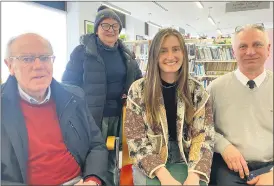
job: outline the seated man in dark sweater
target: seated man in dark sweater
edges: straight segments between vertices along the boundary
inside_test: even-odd
[[[84,99],[84,93],[79,87],[60,84],[52,77],[53,71],[53,63],[55,58],[51,44],[47,40],[40,36],[32,33],[28,33],[19,36],[13,39],[8,42],[5,62],[9,69],[10,75],[8,79],[1,87],[2,94],[1,99],[2,106],[1,119],[1,180],[4,185],[9,184],[16,185],[20,184],[41,185],[58,185],[62,184],[67,185],[79,184],[92,185],[102,185],[106,184],[106,179],[108,152],[100,131],[89,111],[86,103]]]

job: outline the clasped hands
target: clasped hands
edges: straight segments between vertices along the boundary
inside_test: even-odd
[[[193,185],[191,186],[195,185],[199,186],[200,177],[199,176],[197,173],[189,173],[187,178],[183,184],[178,181],[170,175],[170,173],[168,174],[164,177],[165,178],[160,180],[162,186],[163,185],[181,185],[179,186],[186,185]]]

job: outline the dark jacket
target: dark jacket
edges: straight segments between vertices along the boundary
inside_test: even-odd
[[[104,183],[106,181],[105,176],[107,172],[108,152],[100,131],[88,110],[84,97],[84,93],[79,87],[67,85],[62,85],[53,79],[51,85],[51,96],[54,100],[56,104],[57,115],[59,116],[59,122],[64,141],[66,146],[78,163],[82,170],[83,177],[94,175],[101,179]],[[23,115],[20,106],[20,97],[18,93],[17,82],[14,77],[10,76],[5,84],[1,85],[1,102],[2,106],[1,113],[1,175],[2,185],[6,182],[16,182],[12,184],[14,185],[21,183],[27,184],[28,143],[28,135]],[[72,123],[74,127],[69,124]]]
[[[93,116],[97,125],[101,128],[101,123],[103,115],[104,106],[106,101],[107,87],[106,71],[104,62],[98,52],[97,48],[96,35],[94,34],[88,34],[81,37],[80,41],[80,45],[75,48],[71,54],[70,59],[66,67],[66,69],[61,80],[65,83],[79,86],[84,89],[89,109]],[[127,71],[126,80],[124,87],[123,94],[127,94],[129,88],[132,83],[143,76],[136,61],[132,59],[132,55],[130,51],[125,47],[121,40],[118,40],[118,46],[122,53],[126,67]]]

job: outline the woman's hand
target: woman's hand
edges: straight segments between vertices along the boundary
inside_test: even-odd
[[[155,173],[161,184],[162,185],[180,185],[180,186],[183,184],[179,182],[174,178],[173,178],[169,171],[164,167],[162,167],[158,169],[155,172]]]
[[[200,184],[199,183],[200,179],[199,174],[195,173],[196,172],[192,172],[188,174],[188,176],[183,185],[193,185],[191,186],[195,185],[199,186]]]

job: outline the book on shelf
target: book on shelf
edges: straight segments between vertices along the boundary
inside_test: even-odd
[[[135,54],[136,60],[139,66],[139,67],[143,74],[144,75],[146,71],[147,67],[148,57],[148,53],[150,42],[151,41],[145,40],[143,41],[126,41],[124,42],[126,46],[131,52]]]
[[[190,60],[189,61],[189,72],[194,72],[195,70],[195,61],[196,60],[192,59]]]
[[[206,74],[205,69],[203,64],[196,64],[194,70],[196,76],[205,76]]]
[[[229,72],[233,71],[237,68],[237,64],[235,59],[233,55],[231,43],[226,41],[222,42],[220,41],[216,42],[215,40],[209,39],[204,40],[192,40],[186,41],[186,46],[188,54],[189,62],[189,71],[190,75],[194,77],[201,82],[204,87],[206,87],[215,79]]]
[[[233,55],[232,48],[231,46],[227,46],[219,45],[217,46],[214,45],[210,46],[196,46],[196,57],[197,61],[204,61],[208,60],[212,61],[216,60],[215,61],[219,60],[222,61],[230,61],[235,60],[234,56]]]

